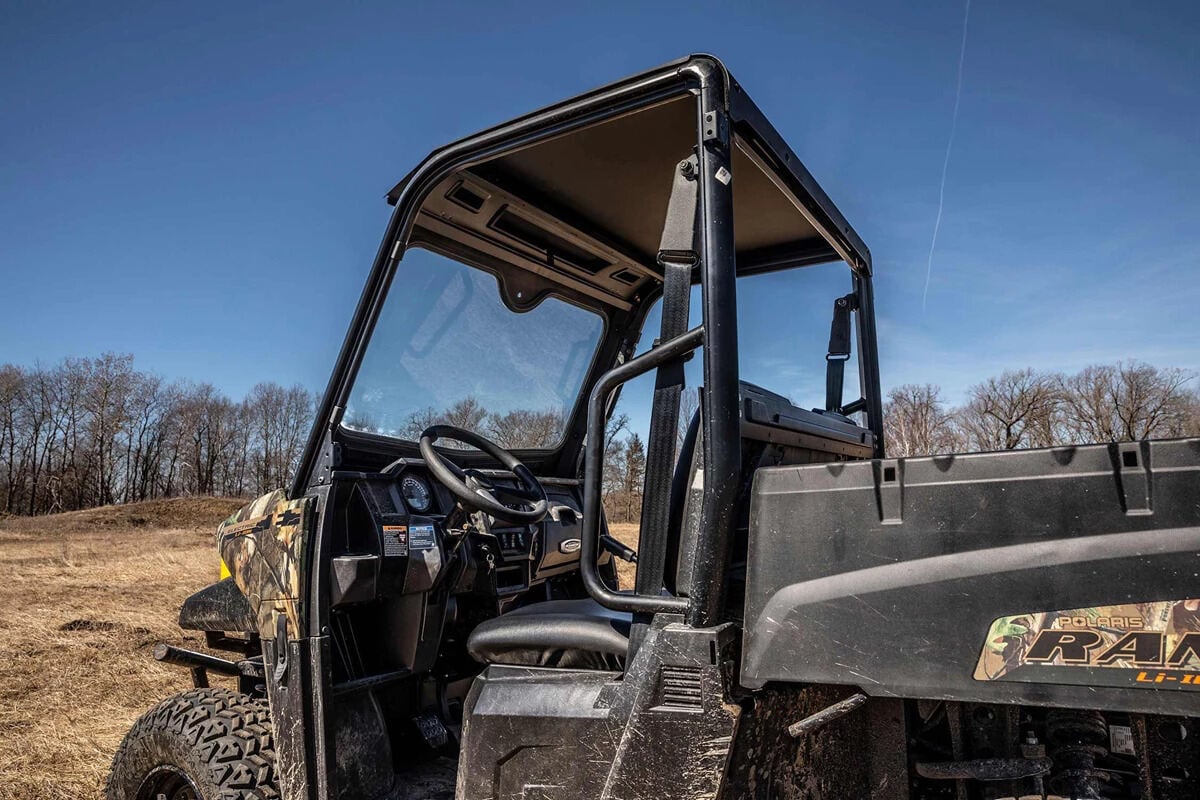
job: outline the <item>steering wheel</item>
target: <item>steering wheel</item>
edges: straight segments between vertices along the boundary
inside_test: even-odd
[[[482,511],[498,519],[514,524],[523,525],[534,524],[542,520],[548,512],[548,503],[544,489],[533,473],[510,453],[491,441],[471,431],[447,425],[434,425],[424,430],[419,441],[419,449],[428,469],[466,508]],[[495,485],[478,470],[463,470],[432,447],[441,437],[470,445],[490,456],[515,475],[522,489]],[[499,500],[497,495],[507,495],[531,506],[530,510],[517,510],[510,508]]]

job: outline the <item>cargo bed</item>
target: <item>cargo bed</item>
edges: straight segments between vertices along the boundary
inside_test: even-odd
[[[742,684],[756,688],[773,681],[855,685],[874,695],[1104,708],[1134,712],[1200,714],[1200,609],[1200,511],[1200,438],[990,453],[763,468],[756,473],[752,496]]]

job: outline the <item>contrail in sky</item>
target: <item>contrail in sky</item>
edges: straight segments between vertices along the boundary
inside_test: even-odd
[[[951,155],[956,129],[961,96],[963,69],[967,39],[967,29],[970,7],[970,0],[966,0],[965,7],[960,54],[958,62],[956,92],[951,126],[941,176],[938,206],[928,259],[926,276],[922,302],[922,311],[925,312],[931,276],[932,262],[943,211],[945,189],[948,167]]]

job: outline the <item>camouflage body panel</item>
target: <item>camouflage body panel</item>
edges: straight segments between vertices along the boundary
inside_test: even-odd
[[[304,562],[307,534],[312,518],[312,498],[289,500],[281,489],[262,496],[242,508],[219,526],[216,534],[218,550],[234,581],[248,600],[257,623],[258,633],[265,639],[275,638],[279,618],[285,618],[289,639],[303,636],[302,582],[305,571]]]
[[[990,628],[974,673],[975,679],[1084,685],[1200,690],[1200,599],[1183,599],[1022,614],[995,619]]]

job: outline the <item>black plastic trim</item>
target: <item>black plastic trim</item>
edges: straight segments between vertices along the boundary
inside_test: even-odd
[[[696,327],[605,373],[595,384],[588,402],[588,433],[586,450],[580,561],[582,578],[589,594],[603,606],[617,610],[650,613],[686,610],[689,602],[683,598],[618,593],[610,589],[601,578],[597,563],[599,556],[599,534],[601,515],[601,486],[603,471],[604,439],[609,397],[618,386],[667,362],[681,357],[701,346],[704,338],[704,327]]]

